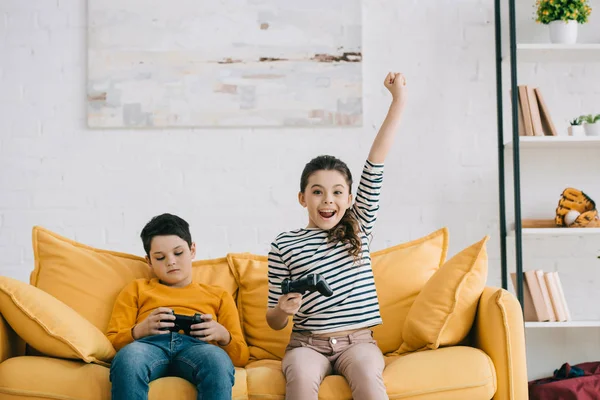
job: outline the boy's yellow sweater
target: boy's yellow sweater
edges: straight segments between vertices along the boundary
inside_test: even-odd
[[[220,287],[206,285],[194,282],[187,286],[182,288],[166,286],[155,279],[138,279],[133,281],[122,290],[116,300],[108,327],[107,336],[117,351],[126,345],[134,341],[132,334],[133,327],[147,318],[154,309],[161,307],[171,308],[177,314],[182,314],[191,316],[197,313],[213,315],[213,319],[225,327],[231,333],[231,340],[229,344],[221,347],[227,352],[235,366],[242,367],[246,365],[249,357],[249,351],[243,336],[236,307],[231,295]]]

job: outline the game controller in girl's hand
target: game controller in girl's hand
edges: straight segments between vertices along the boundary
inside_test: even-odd
[[[304,294],[306,292],[312,292],[317,291],[324,296],[329,297],[334,293],[323,277],[319,274],[309,274],[304,277],[294,281],[285,278],[281,285],[282,293],[286,294],[291,292]]]

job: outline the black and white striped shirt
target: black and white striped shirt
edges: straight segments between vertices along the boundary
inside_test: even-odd
[[[268,307],[275,307],[281,294],[281,283],[286,278],[296,280],[310,273],[318,273],[323,276],[333,291],[332,297],[325,297],[317,291],[304,295],[302,306],[294,317],[294,331],[304,331],[324,333],[370,327],[382,323],[372,269],[369,248],[373,229],[379,207],[379,199],[383,176],[383,164],[374,164],[366,160],[357,191],[355,203],[347,212],[353,212],[360,224],[359,236],[362,242],[361,264],[355,264],[354,259],[348,250],[351,245],[340,243],[328,243],[327,238],[328,231],[317,228],[305,228],[282,233],[273,241],[268,257],[268,276],[269,284]]]

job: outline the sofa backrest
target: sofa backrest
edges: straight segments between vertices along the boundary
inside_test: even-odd
[[[155,276],[143,257],[128,254],[94,248],[63,237],[46,229],[35,226],[33,230],[33,247],[35,266],[30,276],[30,283],[60,300],[75,310],[105,333],[112,311],[114,302],[121,289],[133,280],[140,278],[150,278]],[[224,288],[235,297],[237,293],[237,283],[228,266],[227,259],[225,257],[212,260],[193,261],[193,280],[201,282],[209,282]]]
[[[33,240],[35,268],[31,274],[30,282],[73,308],[102,331],[106,331],[115,299],[122,288],[134,279],[153,277],[152,271],[141,256],[98,249],[68,239],[41,227],[33,227]],[[448,243],[448,231],[444,228],[421,238],[372,253],[372,262],[383,324],[374,328],[374,336],[384,354],[396,351],[402,343],[402,329],[410,307],[425,284],[446,260]],[[232,294],[237,305],[242,326],[252,359],[282,359],[291,331],[291,324],[281,331],[275,331],[269,328],[266,322],[268,284],[267,279],[267,256],[239,253],[216,259],[195,261],[193,272],[196,281],[223,287]]]

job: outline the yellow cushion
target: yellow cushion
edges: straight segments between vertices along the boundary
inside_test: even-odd
[[[81,363],[81,362],[43,357],[15,357],[0,364],[0,398],[4,400],[45,399],[110,400],[111,385],[109,379],[109,369],[98,365]],[[184,379],[173,377],[166,377],[151,382],[148,396],[149,400],[175,399],[182,400],[195,400],[197,396],[195,387]],[[235,368],[235,383],[232,389],[232,399],[247,399],[246,373],[244,369]]]
[[[474,319],[478,302],[485,285],[488,270],[486,244],[490,236],[485,236],[482,240],[464,249],[449,260],[431,277],[417,297],[409,312],[404,325],[402,337],[404,341],[400,349],[400,353],[419,350],[427,348],[436,349],[441,346],[449,346],[458,344],[465,338],[472,326]]]
[[[496,389],[496,378],[494,366],[490,358],[481,350],[469,347],[455,346],[447,348],[396,356],[385,357],[385,366],[383,377],[389,397],[395,399],[414,399],[423,400],[446,399],[492,399]],[[260,360],[251,362],[246,367],[249,398],[264,399],[284,399],[286,382],[281,367],[281,361],[273,360]],[[325,378],[319,387],[319,400],[331,400],[352,399],[351,389],[343,376],[331,375]]]
[[[442,399],[492,399],[496,390],[496,379],[495,370],[492,360],[481,350],[469,347],[454,346],[435,350],[411,353],[398,357],[388,357],[383,374],[383,378],[389,397],[393,399],[429,400]]]
[[[251,359],[273,359],[280,360],[283,356],[291,334],[292,326],[291,320],[285,328],[277,332],[268,326],[266,319],[268,292],[268,265],[267,256],[254,255],[249,253],[237,254],[231,253],[227,257],[239,286],[237,300],[237,306],[245,338],[248,345]]]
[[[112,312],[114,302],[121,289],[134,279],[155,277],[143,257],[117,252],[94,248],[66,238],[40,227],[33,227],[33,248],[35,260],[35,268],[31,274],[31,284],[50,294],[74,309],[102,331],[105,332]],[[224,256],[222,259],[193,261],[193,279],[202,282],[221,286],[234,295],[237,289],[237,285]]]
[[[281,361],[277,360],[261,360],[249,362],[246,367],[249,398],[254,399],[284,399],[286,390],[286,382],[281,365]]]
[[[183,378],[175,377],[165,377],[151,382],[149,389],[148,400],[162,400],[166,399],[189,400],[197,400],[197,391],[194,385]],[[235,368],[234,385],[232,388],[232,399],[247,399],[247,390],[246,373],[245,368]]]
[[[384,354],[397,350],[402,342],[401,334],[405,319],[412,305],[420,291],[431,277],[446,260],[448,244],[448,232],[445,227],[424,237],[392,247],[372,253],[372,262],[375,282],[379,301],[383,324],[374,328],[374,337],[377,341],[380,348]]]
[[[107,363],[111,361],[115,354],[114,348],[103,333],[74,310],[52,296],[33,286],[7,277],[0,277],[0,310],[2,315],[20,337],[31,346],[42,353],[61,358],[80,359],[89,363]]]
[[[254,399],[284,399],[286,391],[286,382],[281,366],[281,361],[273,360],[260,360],[249,363],[246,367],[249,398]],[[339,375],[330,375],[325,377],[320,386],[318,396],[319,400],[352,400],[352,392],[345,378]]]
[[[94,364],[87,364],[77,361],[43,357],[24,356],[12,358],[0,364],[0,399],[7,400],[45,399],[68,400],[109,400],[111,396],[111,387],[109,379],[109,368]]]

